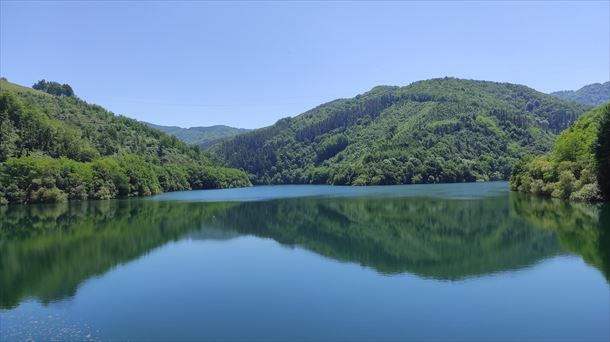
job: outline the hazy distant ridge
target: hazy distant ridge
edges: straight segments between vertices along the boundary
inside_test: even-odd
[[[582,104],[586,104],[598,106],[606,103],[610,101],[610,81],[602,84],[598,83],[590,84],[583,87],[575,91],[571,90],[567,90],[554,92],[549,95],[551,95],[560,98],[577,102]]]
[[[249,129],[231,127],[224,125],[216,125],[205,127],[201,126],[197,127],[184,128],[176,126],[163,126],[147,122],[143,122],[150,127],[171,135],[188,144],[195,144],[204,149],[217,143],[225,139],[250,131]]]

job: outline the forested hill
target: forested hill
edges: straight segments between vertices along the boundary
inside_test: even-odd
[[[200,146],[202,149],[206,149],[219,142],[243,133],[249,131],[248,129],[238,128],[222,125],[217,125],[206,127],[195,127],[185,128],[174,126],[163,126],[145,122],[144,123],[153,128],[160,131],[173,136],[186,143]]]
[[[379,184],[460,182],[508,179],[513,164],[524,155],[549,151],[557,134],[567,127],[590,107],[554,97],[520,85],[449,78],[442,78],[416,82],[406,87],[380,86],[353,98],[334,100],[295,117],[282,119],[273,125],[246,133],[213,147],[213,151],[230,166],[246,170],[255,183],[319,183],[360,185]]]
[[[249,181],[242,171],[215,166],[196,146],[191,146],[135,120],[115,115],[99,106],[89,104],[79,99],[71,92],[56,93],[53,87],[41,87],[44,91],[35,90],[0,80],[0,203],[12,202],[19,203],[63,201],[67,199],[106,198],[148,195],[160,192],[196,188],[213,188],[249,185]],[[58,83],[48,82],[43,85]]]
[[[563,99],[575,101],[582,104],[586,104],[598,106],[606,103],[610,101],[610,81],[602,84],[598,83],[587,85],[578,90],[574,91],[570,90],[554,92],[550,94]]]

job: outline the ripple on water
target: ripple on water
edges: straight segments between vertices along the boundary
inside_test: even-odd
[[[19,310],[14,310],[10,312],[4,311],[0,311],[0,341],[99,341],[99,330],[95,330],[88,324],[74,320],[59,314],[47,315],[41,315],[29,312],[23,312]]]

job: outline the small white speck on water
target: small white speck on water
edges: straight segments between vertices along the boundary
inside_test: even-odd
[[[60,315],[44,315],[32,317],[33,315],[16,310],[12,312],[1,312],[2,328],[0,331],[0,341],[95,341],[100,339],[98,330],[94,330],[87,324],[71,318]],[[95,331],[95,336],[91,333]]]

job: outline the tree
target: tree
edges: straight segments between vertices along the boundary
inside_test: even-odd
[[[73,97],[74,97],[74,92],[70,85],[66,84],[63,84],[62,87],[62,92],[64,96]]]
[[[59,84],[61,83],[51,81],[47,82],[47,81],[43,79],[35,83],[32,87],[33,89],[41,91],[57,96],[74,97],[75,95],[73,90],[70,85],[66,84]]]
[[[602,115],[602,119],[598,133],[598,139],[595,148],[595,156],[597,163],[597,177],[600,190],[605,200],[610,200],[610,103],[604,106]]]

